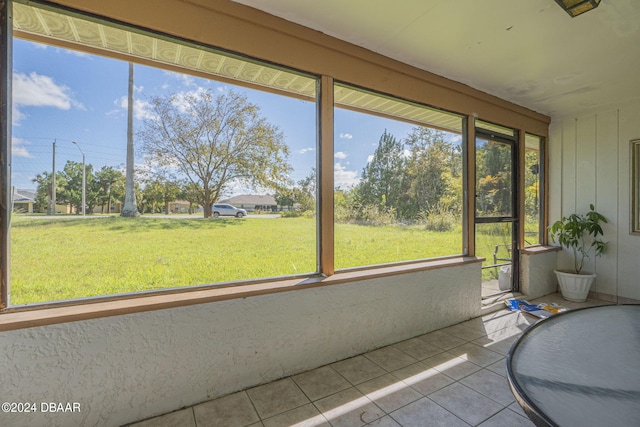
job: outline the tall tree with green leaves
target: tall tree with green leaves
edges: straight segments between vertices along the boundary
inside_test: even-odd
[[[125,202],[121,214],[124,217],[136,217],[140,215],[137,206],[134,181],[134,165],[135,159],[133,135],[133,117],[134,101],[133,97],[134,87],[134,65],[130,61],[129,66],[128,89],[128,105],[127,128],[127,142],[126,165],[126,181]]]
[[[95,173],[97,181],[102,189],[102,193],[98,203],[102,205],[102,212],[105,213],[105,204],[106,206],[106,212],[109,213],[111,212],[112,201],[114,200],[114,195],[116,200],[120,197],[119,190],[120,184],[124,184],[125,178],[121,171],[109,166],[105,166]]]
[[[32,180],[33,183],[37,184],[34,211],[37,212],[46,212],[49,207],[49,202],[51,199],[51,183],[52,185],[51,173],[46,171],[38,174]]]
[[[421,213],[426,213],[439,207],[443,198],[449,189],[449,178],[459,173],[458,167],[454,164],[454,160],[461,157],[455,155],[456,151],[452,145],[447,141],[443,132],[425,127],[415,127],[404,142],[410,151],[407,161],[407,169],[408,193],[411,200],[410,205],[407,209],[410,217],[414,217]]]
[[[195,209],[199,204],[199,194],[201,194],[201,190],[198,185],[188,181],[182,181],[180,184],[180,191],[178,197],[190,203],[189,204],[188,213],[192,215],[195,211]]]
[[[403,143],[385,130],[380,139],[372,159],[363,169],[362,178],[356,189],[360,201],[363,205],[376,206],[387,209],[399,207],[406,196],[403,185],[404,181],[405,162],[404,149]]]
[[[204,207],[204,218],[212,217],[212,205],[233,183],[242,183],[262,188],[277,188],[278,184],[285,182],[291,168],[288,162],[289,151],[281,131],[260,115],[259,107],[249,102],[245,95],[232,91],[216,94],[209,90],[199,90],[191,93],[150,98],[151,108],[155,118],[146,120],[140,135],[147,158],[160,167],[172,168],[198,187],[200,195],[199,203]]]
[[[78,162],[71,161],[67,161],[62,171],[56,174],[56,181],[60,182],[57,198],[74,206],[77,214],[82,213],[82,198],[83,164]],[[93,166],[89,164],[85,168],[85,179],[86,183],[85,188],[85,202],[87,207],[86,212],[91,213],[99,201],[102,194],[102,187],[93,172]]]
[[[493,141],[489,141],[477,149],[477,168],[476,175],[478,179],[476,186],[478,209],[485,214],[508,216],[512,214],[512,204],[511,199],[512,195],[511,154],[511,150],[509,146],[505,144]]]

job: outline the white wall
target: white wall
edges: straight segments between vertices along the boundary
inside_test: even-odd
[[[0,414],[0,426],[119,425],[168,412],[192,404],[319,366],[468,319],[480,314],[480,263],[464,265],[364,281],[192,306],[68,323],[0,333],[0,351],[1,401],[22,402],[80,402],[82,412],[74,414]]]
[[[630,183],[629,140],[640,138],[640,102],[606,110],[587,113],[552,121],[550,129],[550,222],[575,212],[585,213],[591,202],[610,222],[604,226],[605,239],[609,241],[608,254],[592,262],[584,269],[597,273],[596,283],[592,289],[597,295],[625,303],[626,299],[640,300],[640,235],[630,235]],[[559,268],[568,268],[571,264],[571,257],[564,250],[558,257]]]

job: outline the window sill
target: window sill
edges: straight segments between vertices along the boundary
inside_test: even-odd
[[[172,290],[149,295],[145,294],[128,295],[120,297],[110,297],[89,299],[72,302],[54,303],[44,306],[24,306],[5,309],[0,315],[0,332],[69,322],[185,306],[262,295],[354,282],[370,279],[483,262],[483,258],[471,257],[454,257],[407,264],[388,266],[356,271],[339,272],[329,277],[308,277],[238,285]]]
[[[539,246],[535,246],[527,247],[522,250],[521,249],[521,254],[532,255],[551,252],[556,252],[562,250],[562,248],[558,246],[549,246],[537,245]]]

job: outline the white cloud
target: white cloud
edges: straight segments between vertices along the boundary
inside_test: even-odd
[[[334,187],[348,188],[352,187],[358,184],[360,180],[357,176],[359,172],[346,170],[344,166],[339,163],[335,163],[334,168]]]
[[[348,133],[340,133],[339,137],[342,139],[352,139],[353,137],[353,135]]]
[[[196,86],[195,80],[192,76],[182,73],[175,72],[171,71],[164,71],[164,74],[176,79],[177,80],[184,85],[188,87],[192,86]]]
[[[185,74],[179,74],[179,80],[182,81],[183,84],[187,86],[195,86],[195,82],[193,77]]]
[[[18,109],[16,104],[14,103],[12,106],[12,124],[18,126],[19,126],[20,122],[21,121],[27,117],[27,116],[20,111]]]
[[[26,146],[29,145],[29,142],[20,138],[12,137],[12,156],[22,157],[29,158],[34,158],[29,152]]]
[[[76,51],[77,50],[64,49],[65,53],[71,55],[84,58],[91,59],[92,61],[93,57],[89,54],[84,52]]]
[[[462,135],[455,135],[450,138],[449,142],[454,143],[461,143],[462,141]]]
[[[144,100],[138,99],[134,99],[134,116],[136,119],[143,120],[148,119],[153,120],[155,116],[152,111],[152,107],[150,103]],[[128,105],[128,96],[122,96],[122,97],[114,101],[114,104],[127,111]],[[111,111],[106,114],[110,115],[114,113],[114,111]]]
[[[308,148],[304,148],[300,150],[298,150],[299,155],[300,154],[304,154],[308,152],[310,152],[316,150],[312,147],[306,147]]]
[[[73,98],[70,87],[58,84],[50,77],[33,72],[27,75],[23,73],[15,73],[13,76],[13,123],[16,125],[27,116],[19,110],[19,107],[52,107],[64,110],[69,110],[72,106],[77,108],[84,109],[84,106]]]
[[[346,159],[348,156],[348,154],[344,152],[339,151],[334,154],[334,157],[338,159]]]
[[[197,89],[185,92],[180,92],[175,95],[172,100],[172,104],[182,113],[187,112],[189,108],[187,100],[188,97],[193,97],[196,99],[201,99],[204,95],[208,93],[207,89],[203,87],[198,87]]]
[[[369,155],[367,158],[367,163],[371,163],[374,158],[374,156],[373,155]]]
[[[15,73],[13,79],[13,103],[22,106],[49,106],[67,110],[71,108],[75,103],[67,86],[56,84],[51,77],[42,75],[33,72],[28,75],[23,73]]]

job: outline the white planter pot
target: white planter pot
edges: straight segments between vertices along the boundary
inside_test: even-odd
[[[588,293],[596,276],[595,274],[579,274],[558,270],[554,270],[557,278],[562,296],[567,300],[577,302],[584,302],[587,298]]]

